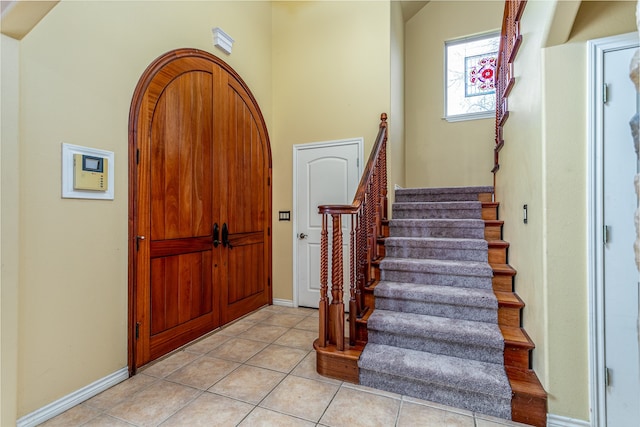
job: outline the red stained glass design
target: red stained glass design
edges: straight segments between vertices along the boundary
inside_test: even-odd
[[[489,56],[485,55],[467,58],[467,71],[468,79],[466,87],[466,96],[484,95],[490,93],[495,92],[495,79],[496,73],[497,55]]]

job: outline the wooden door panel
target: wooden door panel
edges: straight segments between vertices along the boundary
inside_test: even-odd
[[[261,260],[264,247],[262,243],[247,245],[235,246],[229,255],[229,264],[241,266],[243,268],[236,268],[231,271],[229,281],[235,286],[229,286],[229,290],[227,298],[227,304],[230,305],[247,298],[266,291],[266,284],[264,280],[264,264]]]
[[[182,74],[170,82],[158,100],[152,120],[151,139],[151,240],[160,240],[203,236],[211,234],[212,198],[211,182],[213,98],[211,73],[198,71]]]
[[[229,181],[238,183],[229,191],[228,198],[229,206],[243,206],[241,210],[234,210],[233,217],[233,233],[255,232],[263,229],[266,223],[265,218],[264,184],[266,180],[265,171],[264,142],[253,113],[239,92],[231,85],[229,93],[230,115],[229,140],[235,142],[228,150],[228,166],[227,176]]]
[[[178,326],[185,328],[185,324],[204,315],[212,314],[212,296],[213,292],[211,278],[211,251],[206,251],[152,259],[151,264],[151,337]]]

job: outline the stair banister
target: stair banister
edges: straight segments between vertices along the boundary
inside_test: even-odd
[[[381,113],[379,131],[352,203],[348,205],[322,205],[317,208],[322,216],[320,279],[319,323],[319,334],[318,345],[323,348],[333,344],[337,351],[344,351],[345,342],[344,323],[345,315],[343,273],[344,264],[342,246],[342,217],[348,215],[351,221],[349,254],[349,345],[353,346],[356,342],[356,319],[362,317],[368,309],[364,303],[364,289],[372,280],[371,266],[378,256],[376,246],[378,237],[382,235],[382,225],[387,216],[387,176],[386,163],[387,117],[386,113]],[[331,261],[329,260],[328,239],[329,216],[331,217],[332,239]],[[328,276],[331,267],[331,288],[329,293]]]

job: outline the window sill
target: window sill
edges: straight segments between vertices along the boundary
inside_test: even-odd
[[[472,120],[487,119],[491,118],[495,119],[496,115],[495,116],[495,111],[488,111],[490,112],[485,112],[465,114],[449,116],[442,117],[444,121],[445,120],[448,122],[456,122]]]

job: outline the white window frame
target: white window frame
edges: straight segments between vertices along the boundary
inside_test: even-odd
[[[488,32],[446,41],[445,40],[443,53],[444,57],[444,83],[444,102],[443,106],[444,110],[443,118],[448,122],[454,122],[472,120],[491,118],[495,118],[495,106],[493,110],[480,112],[449,115],[447,105],[448,107],[448,47],[454,45],[472,42],[474,41],[496,37],[500,37],[500,31],[495,30]]]

